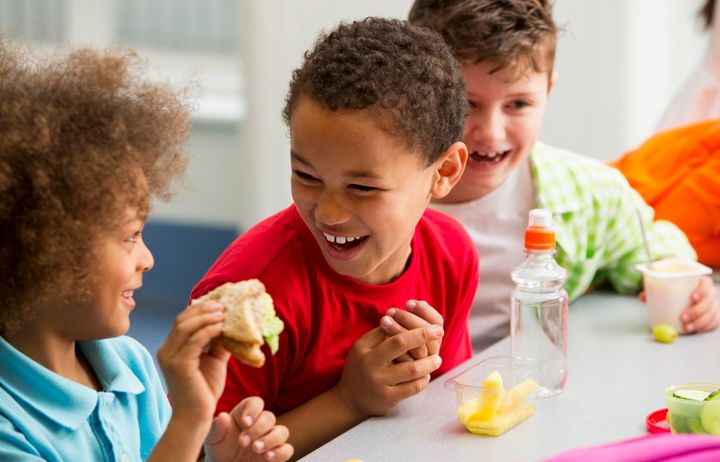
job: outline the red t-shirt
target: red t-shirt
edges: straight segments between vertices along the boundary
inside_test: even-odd
[[[390,307],[404,308],[408,299],[425,300],[443,316],[445,333],[441,346],[442,365],[435,375],[445,372],[472,356],[467,321],[478,278],[478,259],[475,248],[461,225],[449,216],[428,209],[418,223],[412,243],[411,261],[403,274],[392,283],[381,285],[369,285],[335,272],[326,262],[316,242],[295,208],[291,206],[251,228],[230,245],[191,292],[193,299],[226,282],[257,278],[264,283],[285,326],[280,336],[279,350],[273,357],[263,345],[267,359],[263,368],[255,369],[230,358],[226,387],[215,412],[229,411],[243,398],[253,395],[262,396],[268,408],[278,415],[292,409],[334,386],[340,378],[348,351],[357,339],[379,325],[380,319]]]

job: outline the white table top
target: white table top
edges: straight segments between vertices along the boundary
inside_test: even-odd
[[[354,457],[366,462],[395,461],[525,461],[540,460],[572,448],[616,441],[646,434],[645,419],[650,412],[664,407],[664,388],[674,384],[690,382],[720,382],[720,330],[702,334],[681,336],[672,345],[655,342],[647,325],[647,318],[643,304],[634,297],[599,292],[584,297],[571,304],[568,327],[568,381],[564,393],[554,397],[536,400],[536,415],[500,437],[487,437],[470,434],[457,420],[454,390],[444,387],[446,379],[487,357],[510,352],[509,337],[432,382],[423,392],[402,402],[388,415],[367,420],[306,456],[303,461],[342,462]]]

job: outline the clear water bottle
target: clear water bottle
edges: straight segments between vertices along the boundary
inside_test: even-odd
[[[552,225],[552,215],[550,211],[542,209],[533,209],[529,215],[529,223],[525,235],[526,260],[512,271],[511,276],[516,286],[511,297],[511,335],[512,355],[527,361],[534,365],[539,385],[538,396],[552,396],[563,391],[567,377],[567,324],[568,296],[563,286],[568,273],[557,264],[553,256],[555,252],[555,234]]]

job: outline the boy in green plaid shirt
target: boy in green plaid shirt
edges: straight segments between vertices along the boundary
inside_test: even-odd
[[[466,78],[470,110],[465,125],[464,140],[471,156],[460,182],[446,198],[433,206],[458,218],[465,226],[480,252],[480,282],[470,318],[470,332],[476,352],[509,333],[509,298],[513,287],[509,274],[523,259],[523,236],[529,210],[540,207],[553,211],[558,245],[556,259],[570,274],[566,285],[571,301],[595,286],[607,282],[620,293],[631,293],[640,290],[641,275],[633,266],[646,259],[638,219],[638,210],[645,225],[653,258],[668,256],[695,258],[695,253],[682,232],[670,222],[653,220],[653,211],[629,185],[620,173],[598,161],[537,142],[549,92],[555,80],[553,68],[557,33],[550,0],[416,0],[408,16],[411,23],[432,28],[441,33],[452,47]],[[701,281],[682,315],[685,332],[707,331],[718,325],[718,305],[712,281],[706,276]],[[395,317],[399,325],[407,324],[406,319]]]

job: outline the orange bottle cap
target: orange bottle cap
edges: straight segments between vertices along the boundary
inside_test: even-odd
[[[551,250],[555,248],[555,233],[552,228],[535,226],[527,226],[525,233],[525,248],[532,250]]]

